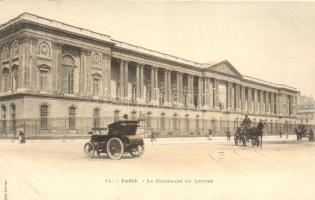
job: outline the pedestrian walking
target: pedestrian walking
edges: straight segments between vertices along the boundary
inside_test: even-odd
[[[212,140],[213,138],[213,131],[210,127],[210,129],[208,129],[208,140]]]
[[[226,133],[227,141],[230,141],[231,136],[231,132],[230,132],[229,128],[227,128]]]
[[[156,141],[156,133],[153,128],[151,131],[151,137],[150,135],[151,141],[152,142]]]
[[[19,135],[19,142],[20,144],[25,143],[25,136],[22,130],[20,130]]]

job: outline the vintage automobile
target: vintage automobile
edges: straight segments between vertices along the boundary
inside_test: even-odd
[[[105,153],[112,159],[116,160],[121,158],[124,153],[130,153],[134,157],[139,157],[143,154],[144,150],[144,142],[142,134],[137,134],[137,129],[139,125],[139,121],[135,120],[125,120],[121,121],[118,121],[108,125],[108,129],[106,128],[92,128],[91,138],[89,142],[84,145],[84,152],[86,156],[91,158],[95,156],[95,152],[98,156],[102,153]],[[108,130],[108,134],[96,134],[103,131]]]

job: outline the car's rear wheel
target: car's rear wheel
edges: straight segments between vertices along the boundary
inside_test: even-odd
[[[130,151],[130,154],[134,157],[139,157],[143,155],[144,151],[144,145],[137,145],[137,147],[136,147]]]
[[[94,145],[91,143],[89,142],[84,145],[84,150],[85,156],[90,158],[94,157],[95,151]]]
[[[110,138],[107,143],[107,153],[110,158],[116,160],[121,158],[123,154],[124,150],[123,142],[122,142],[120,138],[114,137],[112,138]]]

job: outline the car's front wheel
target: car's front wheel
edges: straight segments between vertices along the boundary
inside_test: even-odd
[[[84,150],[85,156],[90,158],[94,157],[95,151],[94,145],[90,142],[86,143],[84,146]]]

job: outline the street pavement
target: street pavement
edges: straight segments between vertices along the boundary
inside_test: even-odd
[[[94,158],[85,158],[83,152],[83,144],[89,139],[71,140],[28,140],[26,144],[20,144],[16,141],[0,140],[0,200],[4,199],[4,186],[6,182],[7,199],[35,200],[40,199],[50,200],[61,199],[107,199],[114,200],[135,199],[139,200],[168,199],[176,200],[207,199],[247,199],[251,198],[261,200],[271,199],[302,200],[315,200],[315,143],[306,140],[296,141],[294,136],[283,138],[267,136],[262,148],[245,147],[235,146],[233,140],[229,142],[223,137],[216,137],[211,141],[204,137],[196,138],[157,138],[156,143],[145,138],[145,151],[143,156],[139,158],[132,158],[127,154],[120,160],[110,160],[105,154]]]

